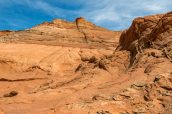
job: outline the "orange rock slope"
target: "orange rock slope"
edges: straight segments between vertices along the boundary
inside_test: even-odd
[[[88,47],[92,48],[97,47],[101,48],[114,49],[116,46],[118,42],[118,39],[121,33],[120,31],[113,31],[107,30],[103,28],[97,26],[88,21],[81,17],[82,18],[78,18],[73,22],[68,22],[63,20],[57,19],[56,19],[51,22],[46,22],[44,23],[27,30],[23,31],[12,32],[12,33],[7,36],[3,36],[3,38],[1,38],[4,42],[9,41],[7,42],[13,41],[23,43],[21,42],[38,44],[52,45],[56,45],[56,46],[60,45],[69,46],[73,46],[77,45],[79,47]]]
[[[0,44],[0,101],[0,113],[5,114],[35,114],[39,113],[44,114],[172,114],[172,40],[171,36],[172,32],[172,12],[168,12],[170,13],[157,15],[136,18],[129,29],[122,32],[120,37],[121,32],[110,31],[95,25],[82,18],[78,18],[73,22],[68,22],[57,19],[52,22],[47,22],[39,25],[27,30],[21,31],[14,31],[0,36],[1,43]]]

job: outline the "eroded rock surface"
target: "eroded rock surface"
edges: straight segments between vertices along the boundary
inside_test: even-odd
[[[73,22],[68,22],[57,19],[52,22],[47,22],[34,27],[28,30],[13,32],[0,36],[0,38],[3,43],[0,44],[0,101],[0,113],[15,114],[35,114],[39,113],[44,114],[124,114],[172,114],[172,65],[171,61],[172,49],[171,37],[172,29],[172,12],[168,12],[170,13],[157,15],[136,18],[129,29],[123,32],[119,39],[120,32],[111,31],[98,27],[82,18],[78,18]],[[17,91],[17,94],[11,96],[10,92]],[[3,97],[7,95],[11,97]]]
[[[68,22],[60,19],[56,19],[51,22],[46,22],[27,30],[13,32],[7,36],[3,36],[0,38],[2,43],[3,42],[7,42],[30,43],[36,44],[53,45],[57,46],[59,45],[63,45],[66,47],[76,47],[74,46],[81,47],[94,48],[98,48],[115,49],[117,45],[121,32],[119,31],[111,31],[97,26],[81,17],[82,18],[78,18],[73,22]]]

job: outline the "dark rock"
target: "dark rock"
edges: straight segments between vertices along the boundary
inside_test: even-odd
[[[89,63],[96,63],[97,59],[95,56],[92,56],[89,61]]]
[[[11,91],[11,92],[3,95],[3,97],[13,97],[18,95],[18,92],[16,91]]]
[[[103,111],[98,111],[97,114],[113,114],[108,111],[105,111],[101,110]]]
[[[144,95],[144,100],[147,101],[152,101],[152,99],[149,94],[145,94],[147,95]]]
[[[107,70],[107,67],[105,61],[101,60],[99,62],[99,68],[102,69]]]
[[[162,77],[163,76],[157,75],[154,80],[154,82],[155,82],[159,81]]]
[[[76,72],[80,70],[82,66],[82,64],[79,64],[77,68],[75,69],[75,73]]]

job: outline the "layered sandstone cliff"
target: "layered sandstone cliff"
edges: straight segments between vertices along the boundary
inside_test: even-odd
[[[49,45],[58,45],[73,46],[77,45],[83,47],[95,48],[95,47],[111,49],[115,49],[117,45],[119,37],[121,33],[120,31],[111,31],[97,26],[81,17],[82,18],[78,18],[73,22],[68,22],[60,19],[56,19],[51,22],[46,22],[27,30],[21,31],[17,31],[7,36],[4,36],[0,38],[2,42],[3,41],[14,42],[12,41],[18,42],[33,43]]]

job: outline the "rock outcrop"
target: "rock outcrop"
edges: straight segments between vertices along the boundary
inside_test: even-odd
[[[5,42],[5,41],[10,42],[14,42],[12,41],[18,42],[33,43],[49,45],[58,45],[73,46],[77,45],[81,47],[96,48],[100,48],[113,49],[113,51],[116,47],[121,33],[120,31],[111,31],[97,26],[81,17],[82,18],[78,18],[73,22],[68,22],[60,19],[56,19],[51,22],[46,22],[27,30],[21,31],[17,31],[7,36],[0,37],[1,40]]]
[[[171,62],[172,60],[172,51],[171,53],[172,47],[172,37],[171,39],[172,31],[172,12],[168,12],[170,13],[157,15],[143,17],[143,18],[140,17],[135,19],[132,24],[130,28],[122,33],[117,50],[127,50],[131,52],[131,61],[133,64],[135,60],[136,62],[139,55],[139,53],[143,53],[146,49],[150,51],[151,48],[153,52],[150,53],[155,54],[152,56],[162,56],[167,57]]]
[[[163,14],[161,15],[156,15],[143,17],[139,17],[133,20],[133,22],[129,29],[124,31],[121,36],[120,39],[119,43],[121,51],[122,50],[131,50],[135,47],[133,46],[137,44],[139,45],[140,41],[144,39],[147,39],[144,41],[150,41],[150,40],[149,36],[154,28],[157,24],[160,19],[162,18]]]
[[[171,49],[171,45],[172,39],[171,37],[172,33],[171,28],[172,30],[172,12],[168,12],[170,13],[158,15],[148,16],[141,18],[140,17],[135,19],[132,24],[130,28],[122,33],[120,40],[120,45],[118,48],[118,49],[123,50],[127,50],[131,51],[136,50],[140,52],[144,49],[148,48],[152,48],[166,51]],[[172,52],[166,52],[169,54]],[[169,55],[169,58],[171,58],[171,55]]]

